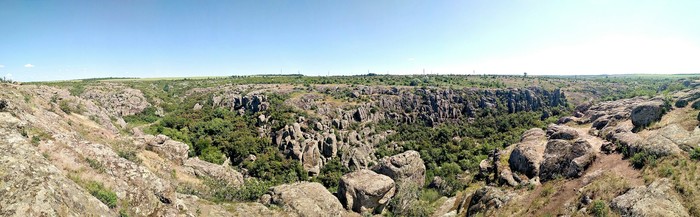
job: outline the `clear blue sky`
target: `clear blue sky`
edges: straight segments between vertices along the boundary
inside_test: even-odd
[[[424,70],[435,73],[476,73],[543,74],[661,73],[700,73],[700,1],[651,1],[647,0],[613,1],[546,1],[542,0],[522,1],[380,1],[372,0],[340,1],[103,1],[26,1],[2,0],[0,6],[0,74],[19,81],[56,80],[93,77],[150,77],[259,74],[264,73],[301,73],[309,75],[378,73],[417,74]]]

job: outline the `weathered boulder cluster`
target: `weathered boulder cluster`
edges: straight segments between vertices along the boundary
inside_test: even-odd
[[[204,177],[215,180],[223,181],[232,186],[241,186],[244,182],[243,175],[231,167],[228,161],[221,165],[219,165],[204,161],[196,157],[190,158],[188,157],[189,147],[188,145],[171,139],[164,135],[159,135],[155,136],[151,135],[144,135],[140,140],[146,145],[145,149],[153,151],[162,157],[180,166],[184,166],[189,174],[198,177]]]
[[[541,110],[547,114],[546,108],[566,105],[565,95],[559,90],[549,91],[539,88],[495,90],[469,89],[458,90],[442,89],[416,89],[360,86],[354,89],[350,97],[358,98],[362,97],[369,98],[368,102],[361,103],[348,110],[341,108],[333,109],[327,105],[316,102],[317,95],[304,96],[301,100],[291,100],[295,107],[308,108],[316,107],[320,118],[312,121],[301,118],[295,123],[286,126],[276,132],[270,132],[273,141],[286,156],[299,160],[307,171],[314,175],[319,173],[325,162],[337,156],[345,166],[356,169],[368,168],[369,164],[376,164],[377,160],[374,156],[374,146],[392,131],[376,132],[371,128],[349,129],[354,122],[361,126],[365,123],[383,120],[411,123],[422,120],[429,124],[458,121],[464,118],[478,117],[480,111],[495,110],[508,112],[533,111]],[[256,112],[267,107],[266,97],[259,95],[242,96],[234,94],[213,97],[213,106],[225,106],[236,110]],[[330,88],[316,90],[323,93],[329,93],[348,90],[343,88],[329,89]],[[267,128],[264,124],[260,128]]]
[[[340,180],[337,195],[341,202],[347,209],[360,213],[370,212],[371,213],[381,213],[384,208],[399,189],[398,185],[413,184],[422,188],[424,184],[426,168],[418,152],[414,151],[408,151],[403,153],[381,159],[379,164],[374,166],[371,170],[367,169],[362,169],[344,175]]]
[[[140,113],[145,109],[151,105],[140,90],[125,87],[110,85],[105,86],[89,86],[79,97],[90,100],[93,100],[107,110],[110,115],[121,117]]]
[[[545,132],[541,129],[537,128],[533,128],[525,132],[521,137],[521,141],[516,144],[509,158],[509,162],[510,168],[514,171],[518,171],[530,178],[538,176],[540,169],[540,165],[543,160],[547,140]]]
[[[362,213],[381,213],[396,193],[398,184],[406,182],[411,183],[421,181],[420,187],[425,177],[425,168],[419,154],[413,150],[382,159],[382,164],[378,165],[371,170],[367,169],[360,169],[342,176],[339,182],[338,190],[335,196],[319,183],[302,182],[272,187],[267,194],[261,197],[260,202],[264,204],[274,204],[291,210],[302,216],[353,216],[353,212]]]
[[[563,125],[550,124],[546,131],[538,128],[534,128],[524,132],[519,143],[510,146],[504,150],[494,150],[491,155],[480,163],[480,177],[485,179],[489,185],[478,190],[461,202],[457,213],[465,213],[469,216],[478,213],[487,213],[503,206],[517,195],[513,192],[496,187],[496,186],[507,185],[512,187],[537,185],[540,181],[544,182],[559,178],[579,178],[596,158],[596,152],[588,141],[582,137],[576,129]],[[504,155],[508,155],[508,165],[500,160]]]
[[[634,133],[661,119],[664,114],[670,109],[670,105],[661,98],[654,98],[650,99],[643,97],[642,97],[599,103],[589,108],[584,108],[580,110],[580,116],[574,120],[580,124],[592,123],[591,133],[607,140],[612,144],[604,144],[605,150],[610,150],[623,151],[625,155],[632,156],[637,153],[645,153],[654,155],[658,157],[681,153],[680,147],[691,147],[692,141],[699,141],[700,137],[691,135],[692,133],[682,128],[676,124],[672,124],[664,126],[660,129],[653,132],[645,138],[636,133]]]
[[[580,124],[592,123],[591,133],[609,141],[601,146],[603,153],[621,152],[629,157],[639,153],[656,157],[681,154],[682,150],[689,151],[697,146],[700,141],[700,134],[697,129],[689,130],[678,123],[660,123],[641,135],[636,133],[662,120],[663,115],[672,108],[667,100],[656,98],[649,99],[644,97],[633,98],[601,103],[596,105],[579,109],[578,117],[569,119]],[[683,206],[679,197],[673,190],[673,186],[668,179],[663,178],[653,182],[647,186],[636,187],[613,199],[610,204],[611,208],[623,216],[689,216],[687,209]],[[682,91],[675,94],[677,108],[683,108],[690,103],[697,104],[700,97],[698,90]]]
[[[322,134],[317,132],[311,132],[305,124],[304,127],[309,133],[302,132],[302,124],[298,123],[293,123],[295,124],[289,125],[274,134],[274,143],[279,146],[283,154],[295,160],[299,160],[307,171],[312,174],[318,174],[322,166],[331,158],[337,156],[338,150],[338,142],[335,134],[331,132],[327,132]]]
[[[510,152],[507,150],[498,154],[509,154],[508,161],[508,166],[501,164],[498,159],[491,158],[481,162],[482,168],[494,168],[492,169],[481,169],[487,171],[495,169],[498,171],[498,183],[512,185],[510,186],[525,185],[550,180],[558,177],[567,178],[573,178],[580,177],[588,166],[593,162],[596,156],[595,152],[589,142],[581,138],[577,130],[564,125],[553,125],[549,125],[546,132],[537,128],[530,129],[523,134],[520,142],[510,147]],[[487,166],[494,163],[493,167]]]
[[[48,102],[53,104],[55,112],[63,112],[57,105],[64,103],[70,109],[74,111],[81,111],[82,114],[92,119],[99,124],[113,133],[119,132],[119,130],[111,120],[110,115],[114,113],[115,111],[99,105],[99,102],[91,100],[82,100],[82,98],[76,96],[72,96],[69,91],[62,89],[45,86],[34,86],[31,93],[27,93],[27,95],[36,95],[37,98],[44,102]],[[127,124],[119,116],[116,123],[123,128]]]
[[[364,169],[377,162],[374,145],[385,139],[387,135],[395,133],[394,131],[375,132],[370,128],[365,128],[358,130],[339,130],[327,127],[319,122],[311,122],[301,118],[298,122],[288,125],[276,132],[272,132],[273,144],[278,146],[283,154],[293,159],[299,160],[304,167],[311,175],[315,175],[319,173],[321,168],[330,160],[334,158],[339,158],[342,164],[348,168],[357,169]]]
[[[14,187],[0,191],[1,198],[0,215],[32,216],[36,215],[79,216],[84,215],[117,216],[114,206],[122,208],[130,215],[141,216],[153,215],[164,216],[192,215],[201,204],[200,199],[186,196],[176,192],[177,182],[176,176],[203,176],[235,186],[243,183],[242,176],[229,165],[217,165],[187,157],[189,146],[162,135],[155,136],[139,134],[134,136],[118,136],[105,125],[99,124],[100,117],[104,116],[111,125],[110,116],[118,115],[96,105],[94,101],[73,96],[63,90],[41,86],[20,86],[25,91],[29,91],[35,97],[22,99],[21,94],[11,98],[13,115],[6,114],[0,119],[14,123],[22,119],[22,126],[15,124],[0,124],[0,132],[13,132],[1,138],[2,147],[7,148],[0,157],[3,162],[0,167],[1,185],[10,184]],[[65,112],[55,106],[65,101],[71,110],[83,107],[83,111],[71,113]],[[170,175],[165,176],[155,167],[164,167]],[[155,156],[158,161],[148,161],[149,156]],[[3,204],[15,204],[10,207]]]
[[[420,157],[420,154],[416,151],[411,150],[390,157],[388,156],[380,159],[377,165],[373,166],[372,169],[378,173],[383,174],[400,183],[411,183],[417,186],[423,186],[425,182],[425,174],[426,168],[423,161]]]
[[[586,168],[592,163],[596,156],[591,144],[586,140],[579,138],[578,132],[574,129],[567,126],[551,124],[547,129],[547,135],[550,137],[545,149],[543,162],[540,166],[540,177],[543,182],[558,177],[573,178],[580,177]]]
[[[273,204],[298,214],[301,216],[349,216],[352,214],[345,210],[343,206],[338,199],[332,194],[321,184],[312,182],[297,182],[299,183],[285,184],[271,188],[268,194],[263,195],[260,201],[264,204]]]
[[[255,112],[267,110],[270,106],[266,96],[264,95],[255,94],[242,96],[242,95],[231,93],[215,96],[212,97],[212,106],[217,107],[223,107],[228,108],[232,111],[237,111],[241,113],[248,111],[255,113]]]

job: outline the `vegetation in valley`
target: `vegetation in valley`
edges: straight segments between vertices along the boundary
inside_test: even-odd
[[[496,88],[540,86],[548,90],[560,88],[566,90],[567,99],[582,102],[606,101],[640,96],[653,97],[688,88],[678,77],[618,76],[510,76],[488,75],[418,75],[402,76],[369,74],[358,76],[239,76],[193,79],[189,78],[166,80],[130,79],[96,79],[77,82],[57,82],[49,85],[69,87],[71,94],[76,96],[101,83],[118,82],[122,85],[142,91],[151,106],[138,114],[122,117],[131,127],[142,127],[146,133],[166,135],[189,146],[189,155],[219,165],[230,159],[233,165],[255,179],[248,180],[240,187],[233,187],[224,182],[208,179],[204,180],[205,190],[186,185],[178,186],[178,192],[191,194],[215,201],[255,201],[272,186],[299,181],[312,181],[321,183],[331,192],[337,192],[339,177],[352,171],[337,157],[325,162],[318,175],[310,177],[299,161],[284,155],[269,136],[261,136],[262,125],[266,133],[275,132],[295,122],[301,117],[308,120],[317,120],[318,107],[302,110],[289,104],[290,99],[310,91],[332,101],[349,104],[344,109],[351,108],[355,104],[371,101],[371,98],[353,96],[353,90],[363,85],[402,86],[418,94],[420,89],[435,87],[458,89],[463,88]],[[521,134],[531,128],[544,128],[561,117],[571,115],[574,106],[549,107],[528,111],[509,113],[499,100],[495,109],[485,109],[477,112],[474,117],[466,117],[453,122],[427,123],[420,119],[410,123],[387,119],[377,122],[351,123],[350,130],[372,129],[372,133],[394,131],[374,146],[376,158],[395,155],[407,150],[418,150],[427,169],[424,186],[400,186],[411,189],[395,197],[388,206],[389,215],[402,216],[427,216],[436,209],[442,196],[457,196],[471,185],[477,183],[476,176],[479,170],[479,163],[495,150],[504,148],[519,141]],[[213,106],[213,95],[223,93],[218,90],[194,91],[192,90],[242,84],[268,84],[273,89],[286,89],[279,92],[264,91],[270,109],[254,112]],[[587,207],[589,215],[606,216],[611,212],[607,201],[629,189],[629,185],[610,173],[601,178],[610,184],[594,183],[582,191],[600,196]],[[689,162],[670,163],[644,151],[631,155],[623,150],[623,153],[635,168],[676,180],[689,179],[687,175],[678,174]],[[555,191],[551,183],[544,186],[540,197],[534,200],[528,209],[534,209],[548,202]],[[67,113],[81,111],[62,99],[58,106]],[[140,159],[133,153],[120,151],[119,156],[139,163]],[[689,101],[675,103],[677,107],[700,108],[700,104]],[[434,177],[440,177],[445,185],[428,187]],[[693,187],[676,182],[681,191],[695,192]],[[700,148],[689,153],[688,159],[700,159]],[[91,167],[99,170],[102,166],[93,159],[86,159]],[[315,88],[333,84],[335,91],[319,91]],[[109,202],[109,194],[103,194],[95,184],[95,192]],[[239,89],[237,93],[245,96],[252,89]],[[267,118],[264,122],[258,119],[262,115]],[[372,108],[371,114],[382,108]],[[198,103],[202,109],[193,109]],[[247,160],[253,155],[257,160]]]
[[[429,127],[423,124],[395,124],[386,122],[378,125],[378,129],[394,129],[397,133],[389,136],[382,144],[378,145],[377,157],[389,156],[397,154],[398,150],[388,149],[390,142],[400,142],[403,150],[414,150],[419,151],[426,166],[426,186],[436,176],[440,176],[446,181],[448,188],[439,190],[445,195],[451,196],[468,185],[464,178],[471,180],[472,176],[477,175],[479,163],[496,149],[502,149],[519,141],[521,133],[532,128],[545,128],[546,124],[554,122],[559,117],[553,116],[546,120],[541,120],[541,112],[521,112],[512,114],[503,114],[476,118],[472,124],[443,124],[436,127]]]
[[[255,199],[252,195],[260,196],[267,188],[276,184],[287,183],[308,179],[308,174],[297,160],[289,159],[282,155],[276,146],[272,145],[270,138],[258,136],[258,123],[256,118],[259,114],[246,113],[242,115],[236,112],[226,108],[207,106],[197,111],[191,109],[198,99],[202,100],[205,98],[196,98],[187,102],[181,107],[169,113],[158,122],[147,128],[146,132],[156,134],[164,134],[175,140],[184,142],[190,146],[189,155],[216,164],[222,164],[228,157],[243,169],[247,170],[249,175],[259,178],[261,181],[244,185],[246,189],[233,189],[215,181],[208,182],[211,187],[227,192],[236,192],[235,194],[213,193],[214,197],[224,200],[239,199],[251,200]],[[278,129],[293,120],[288,120],[297,115],[292,113],[292,109],[282,104],[281,100],[276,100],[274,96],[270,96],[273,109],[265,113],[271,117],[275,118],[274,126]],[[151,122],[154,117],[152,110],[147,109],[146,112],[127,118],[142,122]],[[250,155],[256,156],[257,160],[253,161],[244,161]],[[263,186],[257,189],[252,186]]]

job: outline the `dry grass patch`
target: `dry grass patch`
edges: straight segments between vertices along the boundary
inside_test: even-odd
[[[684,206],[689,212],[690,216],[700,216],[700,193],[700,177],[697,176],[700,162],[688,158],[688,157],[684,155],[682,156],[670,156],[658,160],[656,166],[644,168],[643,175],[648,178],[650,182],[658,178],[663,177],[670,179]]]
[[[605,172],[598,178],[589,184],[583,187],[581,191],[582,195],[589,195],[592,199],[596,200],[600,200],[609,201],[618,196],[622,194],[631,188],[630,184],[625,178],[613,173],[609,172]]]

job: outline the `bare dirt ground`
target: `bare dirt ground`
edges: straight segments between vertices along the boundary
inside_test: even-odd
[[[546,204],[542,208],[534,210],[529,210],[527,216],[541,216],[549,214],[565,214],[564,209],[569,204],[574,204],[579,197],[578,190],[586,185],[591,181],[587,177],[595,176],[607,172],[620,175],[633,187],[644,185],[641,172],[632,168],[629,162],[623,159],[622,154],[613,154],[607,155],[600,152],[600,148],[605,141],[598,137],[588,134],[588,127],[578,126],[573,126],[578,130],[581,137],[589,142],[597,153],[596,159],[592,164],[580,178],[564,180],[562,183],[555,184],[556,191]],[[539,186],[533,193],[534,196],[541,195],[544,186]]]

